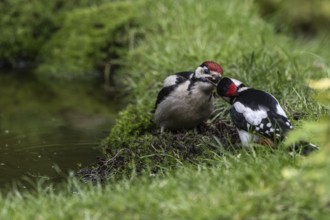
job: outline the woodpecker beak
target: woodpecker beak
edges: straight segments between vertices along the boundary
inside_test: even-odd
[[[206,77],[205,77],[208,81],[210,83],[214,86],[215,86],[215,88],[221,79],[221,75],[220,77],[218,74],[213,74],[211,75],[210,75]]]

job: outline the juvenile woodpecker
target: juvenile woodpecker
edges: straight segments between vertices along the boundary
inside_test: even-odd
[[[235,79],[225,77],[217,84],[217,94],[233,105],[230,109],[230,113],[233,124],[236,126],[241,142],[245,146],[254,141],[258,141],[260,135],[268,138],[277,143],[283,140],[288,132],[293,128],[286,114],[274,96],[266,92],[259,90],[247,87],[241,82]],[[317,148],[314,144],[307,143],[312,148]]]
[[[221,78],[223,71],[222,67],[218,63],[211,61],[206,61],[197,67],[195,71],[181,72],[167,77],[164,81],[163,87],[159,93],[157,99],[154,110],[154,122],[160,127],[162,132],[166,129],[173,130],[194,128],[199,124],[208,118],[213,111],[213,93],[217,84]]]

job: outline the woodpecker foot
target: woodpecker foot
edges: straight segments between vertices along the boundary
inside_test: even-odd
[[[263,145],[265,146],[274,147],[274,143],[271,139],[264,137],[260,137],[258,141],[257,140],[257,144]]]

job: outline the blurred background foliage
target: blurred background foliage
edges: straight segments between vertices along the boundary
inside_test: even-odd
[[[99,69],[100,64],[104,63],[110,55],[115,56],[118,50],[112,49],[112,44],[119,44],[120,48],[125,47],[120,42],[128,39],[122,32],[136,14],[134,10],[138,8],[136,3],[127,1],[99,0],[94,1],[82,0],[64,1],[60,0],[52,1],[41,1],[37,0],[27,1],[14,0],[6,1],[0,1],[0,24],[1,28],[0,45],[0,67],[19,68],[24,67],[37,66],[36,73],[55,76],[61,78],[71,78],[76,75],[81,76]],[[121,33],[121,38],[118,38],[117,32]]]
[[[287,33],[293,34],[294,36],[309,37],[329,31],[330,23],[330,1],[326,0],[256,0],[256,2],[259,6],[260,12],[265,19],[274,23],[277,31]]]
[[[321,150],[305,159],[302,164],[303,164],[304,169],[285,168],[282,172],[285,173],[284,177],[293,181],[295,179],[301,181],[308,181],[312,182],[318,186],[315,191],[316,195],[320,197],[323,202],[327,201],[330,195],[329,191],[330,179],[328,172],[330,168],[330,160],[329,156],[330,152],[330,115],[328,114],[316,121],[305,121],[302,126],[292,132],[287,140],[287,144],[291,144],[299,140],[308,139],[313,140],[321,146]],[[324,78],[319,80],[310,81],[309,86],[315,90],[314,99],[320,104],[325,106],[325,108],[330,109],[330,78]]]
[[[96,1],[80,0],[65,1],[61,0],[47,1],[34,0],[30,1],[24,0],[1,0],[0,5],[0,24],[1,28],[0,45],[0,67],[36,67],[35,73],[45,76],[54,76],[60,78],[75,78],[97,73],[103,72],[110,60],[115,60],[111,63],[121,63],[117,58],[124,55],[134,37],[134,25],[138,24],[139,7],[143,5],[143,1],[94,0]],[[330,1],[316,0],[255,0],[260,10],[260,14],[267,20],[275,24],[276,30],[298,36],[309,37],[329,31],[330,21]]]

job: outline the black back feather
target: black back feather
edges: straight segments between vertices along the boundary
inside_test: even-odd
[[[263,127],[259,126],[255,126],[251,124],[247,121],[242,113],[237,112],[233,105],[229,111],[233,122],[237,128],[242,130],[249,131],[255,131],[262,135],[272,139],[276,139],[278,141],[283,140],[284,136],[290,129],[291,124],[287,118],[277,113],[277,105],[279,105],[276,99],[271,95],[263,91],[250,88],[241,92],[240,92],[238,96],[234,99],[234,103],[239,102],[253,110],[260,110],[260,106],[265,110],[267,114],[267,118],[264,118],[261,122],[263,125]],[[270,122],[271,127],[265,126]],[[274,129],[274,131],[270,132],[270,128]],[[249,128],[247,127],[249,123]],[[278,134],[278,136],[275,135]]]
[[[175,74],[175,75],[182,77],[186,79],[189,79],[190,75],[194,72],[192,71],[183,71],[185,72],[180,72]]]

